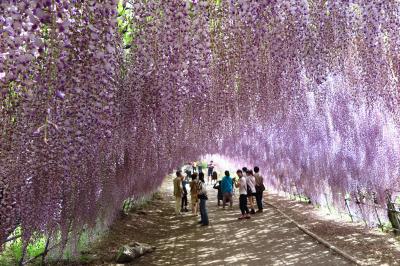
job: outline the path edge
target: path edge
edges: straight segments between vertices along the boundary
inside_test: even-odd
[[[331,244],[330,243],[314,233],[304,227],[291,218],[290,216],[285,213],[276,206],[275,205],[268,202],[264,202],[265,204],[270,206],[275,209],[281,214],[287,218],[290,222],[294,224],[302,231],[306,234],[318,241],[320,243],[337,253],[348,260],[356,264],[357,265],[369,265],[361,261],[350,255],[344,251]]]

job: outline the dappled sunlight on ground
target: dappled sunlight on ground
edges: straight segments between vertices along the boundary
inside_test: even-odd
[[[174,213],[174,201],[172,196],[171,181],[167,179],[161,189],[161,196],[139,212],[130,214],[126,217],[116,222],[107,237],[93,249],[102,257],[91,265],[108,265],[114,261],[112,255],[121,245],[134,241],[145,243],[156,246],[155,252],[147,255],[136,260],[132,265],[250,265],[255,266],[260,265],[352,265],[349,261],[322,245],[312,238],[304,233],[275,209],[267,206],[263,213],[254,215],[250,220],[239,220],[238,195],[234,195],[234,205],[232,209],[228,207],[224,210],[216,205],[216,190],[208,186],[209,198],[207,206],[209,212],[210,226],[202,227],[198,225],[199,216],[195,217],[189,212],[177,217]],[[332,244],[360,260],[367,262],[371,265],[396,265],[398,256],[395,246],[393,239],[383,234],[366,230],[358,224],[352,224],[330,220],[329,217],[320,218],[312,206],[289,200],[272,194],[268,196],[267,201],[273,203],[295,220],[307,228]]]
[[[372,229],[366,228],[364,223],[351,223],[349,217],[340,217],[336,215],[330,215],[322,210],[316,209],[312,205],[285,198],[269,192],[267,200],[289,215],[292,218],[306,228],[342,250],[362,261],[371,265],[399,265],[400,257],[400,248],[399,241],[394,237],[392,233],[384,233],[377,229]]]
[[[181,217],[173,216],[173,201],[168,201],[170,214],[162,218],[168,220],[170,225],[163,236],[151,244],[157,246],[156,252],[138,259],[134,265],[323,265],[349,265],[348,261],[331,251],[300,231],[296,226],[287,221],[275,210],[271,208],[266,208],[264,213],[255,215],[249,220],[238,221],[239,209],[237,205],[238,197],[234,197],[235,203],[232,210],[228,206],[226,210],[216,206],[215,193],[209,186],[209,200],[207,204],[211,226],[202,227],[197,224],[199,217],[194,217],[189,213]]]

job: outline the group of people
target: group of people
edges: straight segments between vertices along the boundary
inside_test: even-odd
[[[241,213],[239,219],[247,219],[251,218],[250,214],[263,212],[263,193],[265,189],[262,175],[259,174],[260,169],[256,166],[254,171],[245,167],[236,171],[238,179],[230,177],[230,171],[225,171],[224,177],[219,181],[212,176],[217,176],[216,172],[212,171],[210,176],[210,167],[208,173],[211,180],[215,180],[214,188],[218,190],[217,199],[217,205],[220,206],[222,200],[222,207],[224,210],[228,202],[231,209],[233,208],[233,196],[236,188],[239,193],[239,205]],[[206,185],[204,178],[205,174],[201,171],[191,173],[187,172],[186,178],[183,176],[181,171],[177,171],[174,181],[174,195],[176,199],[176,206],[175,211],[177,215],[181,215],[181,213],[189,211],[187,208],[188,202],[187,197],[188,193],[186,187],[188,182],[190,186],[191,206],[192,214],[197,216],[199,210],[201,218],[199,222],[202,226],[207,226],[209,222],[206,204],[208,199]],[[188,181],[190,175],[191,181]],[[258,210],[255,211],[256,206]]]
[[[210,183],[217,182],[218,175],[216,171],[214,171],[215,166],[213,161],[211,160],[207,165],[207,181],[208,185]],[[197,173],[196,172],[199,174],[203,172],[203,164],[200,162],[196,162],[196,161],[191,163],[193,173]],[[187,169],[186,172],[188,171]]]
[[[190,187],[190,191],[192,212],[193,215],[197,216],[200,211],[201,220],[199,222],[201,225],[206,226],[209,224],[208,216],[206,206],[206,202],[208,199],[206,186],[203,172],[198,173],[194,172],[191,176],[191,180],[189,183]],[[187,205],[187,191],[186,186],[188,179],[188,174],[186,178],[183,176],[181,171],[177,171],[175,179],[173,180],[174,184],[174,188],[175,204],[175,211],[176,215],[180,215],[184,212],[188,212]]]

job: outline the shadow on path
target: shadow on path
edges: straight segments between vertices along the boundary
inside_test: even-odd
[[[209,199],[207,203],[210,222],[210,226],[202,227],[197,224],[198,218],[186,213],[181,217],[175,217],[173,210],[174,203],[171,196],[171,180],[166,180],[161,188],[164,200],[149,210],[146,218],[152,224],[148,230],[141,235],[142,241],[156,246],[156,251],[135,261],[132,265],[269,265],[351,265],[350,262],[323,246],[301,231],[293,224],[285,220],[285,218],[275,210],[269,207],[264,208],[264,213],[253,215],[251,220],[236,220],[239,215],[238,196],[234,196],[234,206],[232,210],[228,208],[224,210],[216,205],[216,191],[208,186]],[[146,233],[148,237],[146,242]]]

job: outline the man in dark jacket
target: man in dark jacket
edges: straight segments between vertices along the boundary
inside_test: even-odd
[[[182,195],[181,208],[181,212],[188,212],[187,206],[188,204],[187,193],[188,195],[186,185],[188,183],[187,178],[186,178],[182,180],[182,191],[183,191]]]

